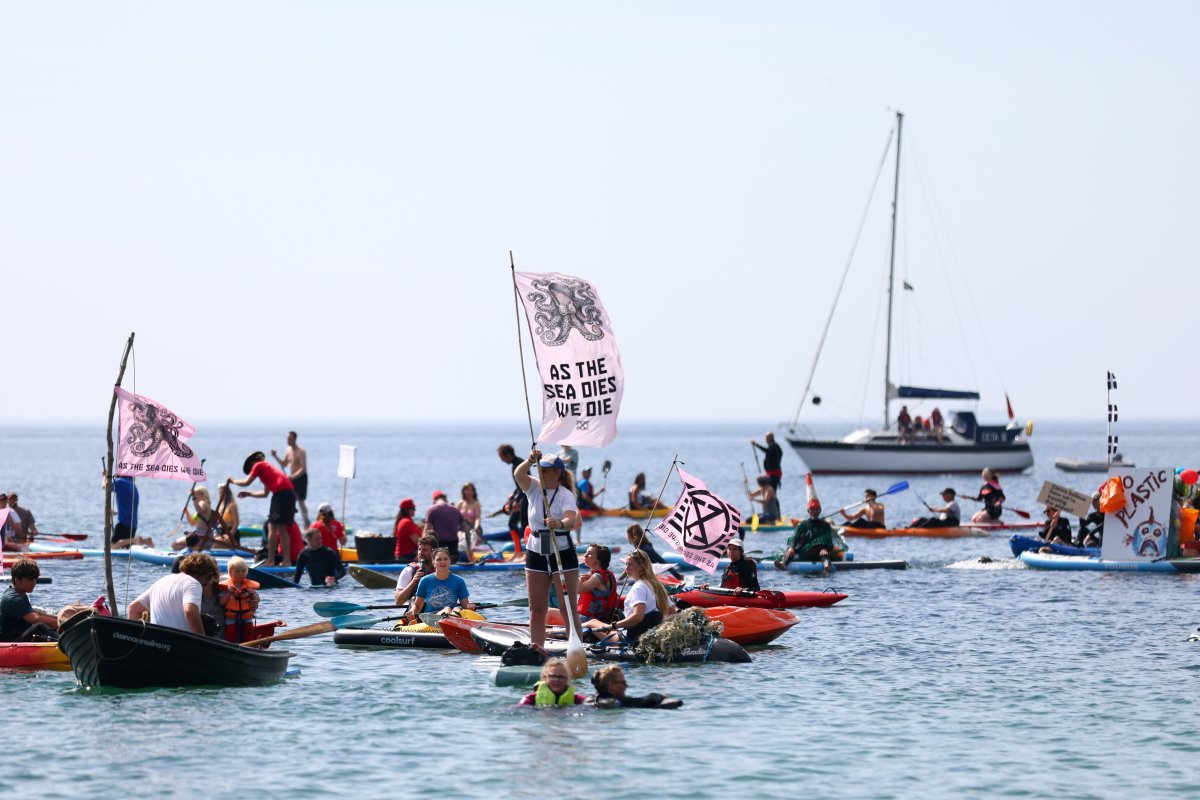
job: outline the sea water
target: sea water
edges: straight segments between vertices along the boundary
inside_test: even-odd
[[[812,590],[834,587],[850,597],[831,609],[798,610],[802,621],[770,647],[752,650],[753,663],[632,668],[631,693],[661,692],[685,699],[680,711],[540,711],[515,708],[522,691],[490,685],[497,659],[445,651],[355,651],[338,649],[328,635],[285,643],[302,674],[271,687],[85,692],[68,672],[0,672],[0,792],[5,796],[78,797],[165,796],[560,797],[1076,797],[1187,796],[1200,791],[1197,709],[1200,645],[1184,641],[1196,624],[1197,576],[1038,572],[1012,561],[1006,538],[851,540],[856,559],[905,559],[911,568],[805,577],[761,569],[765,588]],[[400,499],[412,496],[423,511],[436,488],[456,499],[465,480],[477,484],[486,514],[499,508],[513,483],[495,448],[506,441],[524,453],[530,436],[521,425],[313,427],[298,432],[310,458],[309,512],[327,500],[357,529],[388,531]],[[88,532],[99,547],[104,503],[99,480],[103,427],[0,428],[0,489],[16,489],[43,531]],[[627,425],[611,447],[581,454],[604,498],[617,505],[639,471],[656,494],[676,457],[715,492],[745,507],[742,468],[752,478],[757,466],[748,440],[762,437],[762,424]],[[1054,457],[1102,458],[1103,426],[1043,423],[1032,440],[1037,465],[1024,475],[1003,477],[1010,506],[1038,513],[1035,498],[1045,479],[1091,493],[1102,476],[1061,474],[1053,466]],[[1122,450],[1142,466],[1198,466],[1200,439],[1196,423],[1123,424]],[[284,430],[231,426],[203,429],[192,442],[207,462],[210,488],[239,470],[248,451],[283,447]],[[260,615],[300,625],[316,620],[315,601],[389,602],[390,592],[366,590],[348,579],[335,589],[264,591]],[[88,560],[41,563],[52,584],[36,587],[33,602],[49,607],[94,598],[103,589],[103,564]],[[165,541],[177,524],[189,484],[142,479],[139,533]],[[921,514],[946,486],[974,494],[978,476],[910,477],[912,489],[884,499],[892,525]],[[818,477],[817,490],[827,512],[858,500],[867,485],[882,492],[901,476]],[[473,600],[506,600],[524,595],[520,574],[466,574]],[[125,603],[166,571],[161,566],[116,562],[117,595]],[[783,512],[800,515],[804,506],[802,462],[784,447]],[[623,544],[627,519],[586,522],[583,540]],[[339,444],[358,446],[355,480],[336,477]],[[787,534],[747,534],[750,551],[779,549]],[[262,521],[267,501],[243,500],[243,524]],[[672,477],[663,500],[674,501],[680,483]],[[496,609],[495,618],[517,618],[520,609]]]

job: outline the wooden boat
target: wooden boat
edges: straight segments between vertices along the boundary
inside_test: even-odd
[[[71,668],[69,660],[56,642],[24,642],[20,643],[0,643],[0,669],[42,669],[67,670]]]
[[[128,688],[199,686],[262,686],[278,682],[287,670],[290,652],[250,648],[172,628],[127,619],[90,614],[80,614],[67,621],[60,632],[59,647],[67,654],[78,683],[87,688]]]
[[[875,539],[899,537],[947,539],[951,538],[986,537],[997,533],[1008,534],[1015,530],[1036,530],[1042,526],[1038,522],[1022,522],[1007,524],[975,524],[969,523],[953,527],[876,529],[847,526],[839,529],[839,533],[848,538],[854,537]]]
[[[895,299],[895,250],[901,170],[901,144],[903,115],[897,112],[895,172],[891,225],[892,245],[886,293],[888,306],[882,393],[884,398],[883,429],[860,429],[839,440],[824,440],[794,435],[788,437],[788,442],[813,474],[862,474],[866,473],[915,474],[978,472],[987,466],[998,472],[1019,472],[1033,465],[1033,456],[1026,437],[1032,428],[1017,425],[1009,406],[1010,422],[1006,425],[980,425],[973,411],[951,410],[940,442],[930,433],[914,429],[912,441],[901,442],[890,410],[894,401],[909,402],[919,400],[979,402],[979,392],[895,385],[892,381],[892,311]],[[818,349],[799,407],[791,426],[793,435],[805,403],[809,398],[820,354]],[[818,397],[812,397],[814,404],[821,402]]]

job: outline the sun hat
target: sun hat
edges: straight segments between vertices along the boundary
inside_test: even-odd
[[[243,464],[243,472],[248,475],[254,464],[258,461],[265,460],[265,454],[260,450],[256,450],[247,456]]]
[[[740,539],[735,537],[730,539],[727,543],[727,547],[731,546],[735,546],[744,551],[744,542]]]

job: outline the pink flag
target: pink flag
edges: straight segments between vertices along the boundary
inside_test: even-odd
[[[194,435],[195,429],[165,407],[145,397],[130,393],[117,386],[115,390],[120,408],[118,453],[114,473],[118,476],[159,478],[201,482],[206,480],[206,474],[195,452],[186,443]]]
[[[593,285],[579,278],[559,273],[515,273],[516,286],[527,316],[540,376],[543,407],[543,424],[538,440],[557,444],[598,448],[609,444],[617,435],[617,419],[623,393],[623,368],[610,321]]]
[[[711,574],[715,572],[729,540],[738,533],[742,519],[739,510],[709,491],[702,481],[679,469],[684,488],[672,512],[654,531],[665,539],[675,551],[681,553],[687,563],[698,567]]]

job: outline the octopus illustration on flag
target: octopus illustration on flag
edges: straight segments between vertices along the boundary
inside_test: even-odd
[[[710,573],[715,573],[728,541],[738,533],[742,519],[739,510],[708,490],[702,481],[678,468],[678,472],[684,484],[683,491],[672,512],[653,530],[668,542],[673,549],[681,554],[686,562]]]
[[[582,447],[604,447],[617,436],[617,420],[624,388],[623,367],[609,318],[593,285],[580,278],[559,273],[514,273],[514,282],[528,321],[540,378],[543,407],[543,422],[538,441]]]
[[[118,386],[114,390],[119,400],[119,436],[117,462],[114,466],[114,475],[121,476],[160,478],[201,482],[206,480],[206,474],[197,455],[187,443],[196,430],[164,406],[148,398],[131,393]]]

